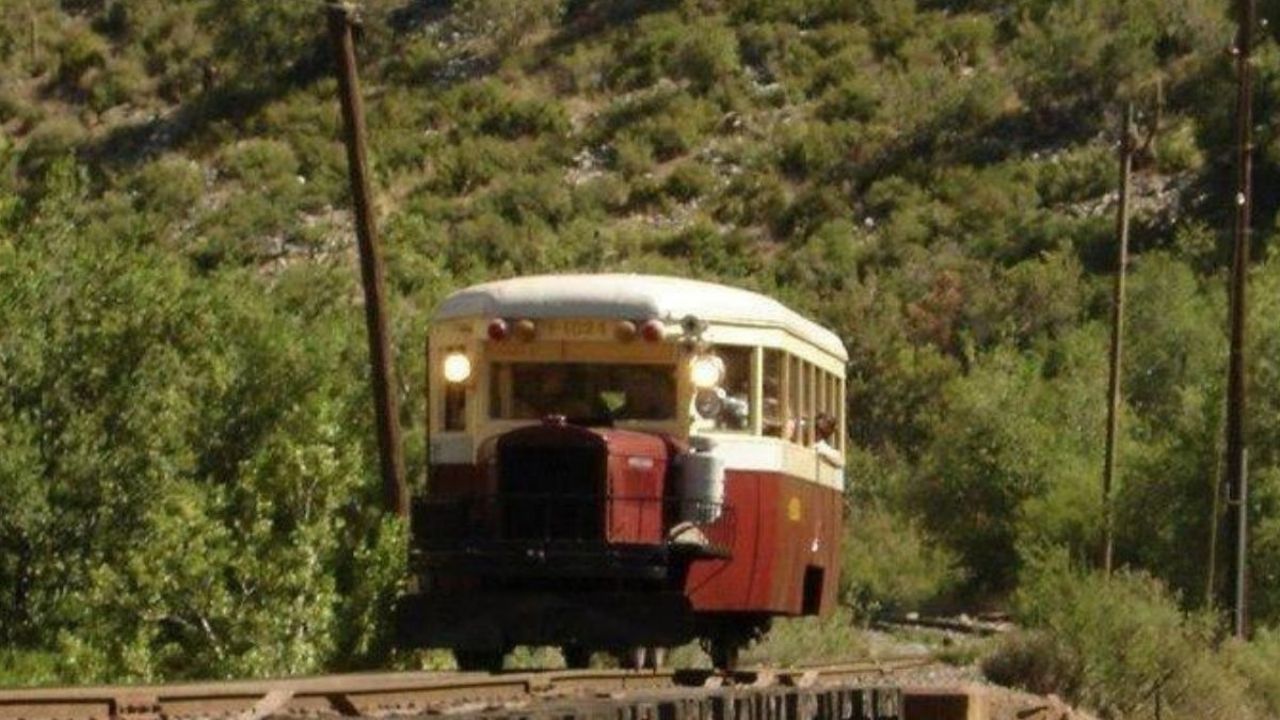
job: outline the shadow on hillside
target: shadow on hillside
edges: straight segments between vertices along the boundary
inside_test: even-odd
[[[645,15],[666,11],[678,7],[679,3],[673,0],[577,0],[568,3],[561,28],[552,36],[542,49],[542,56],[546,58],[566,51],[576,44],[594,39],[600,35],[621,25],[633,23]]]
[[[85,146],[82,153],[91,161],[113,170],[125,170],[140,165],[162,153],[192,143],[217,123],[228,123],[238,127],[266,106],[291,92],[307,86],[331,73],[332,61],[327,43],[319,37],[306,56],[284,69],[225,84],[213,85],[193,99],[176,107],[169,113],[118,126]]]

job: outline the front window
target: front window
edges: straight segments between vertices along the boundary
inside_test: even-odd
[[[607,422],[623,420],[672,420],[675,416],[676,395],[674,369],[671,365],[655,364],[522,363],[493,363],[490,390],[490,414],[494,419],[515,420],[533,420],[559,414],[573,420]]]

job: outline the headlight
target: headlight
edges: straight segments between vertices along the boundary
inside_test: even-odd
[[[470,358],[464,353],[458,352],[454,352],[445,356],[442,368],[445,380],[450,383],[462,383],[469,379],[472,370]]]
[[[723,360],[716,355],[698,355],[690,362],[690,379],[695,387],[701,389],[712,388],[718,386],[723,378],[725,370]]]

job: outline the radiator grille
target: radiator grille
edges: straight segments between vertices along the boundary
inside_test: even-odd
[[[499,494],[513,501],[501,503],[501,531],[504,539],[580,540],[600,540],[603,536],[606,460],[605,447],[594,445],[525,445],[513,443],[500,445],[498,455]]]

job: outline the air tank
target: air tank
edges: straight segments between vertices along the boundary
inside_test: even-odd
[[[722,512],[725,494],[725,459],[714,452],[715,444],[712,439],[703,437],[691,437],[690,449],[678,457],[679,475],[677,485],[680,501],[680,519],[697,524],[705,524],[713,522],[719,518]]]

